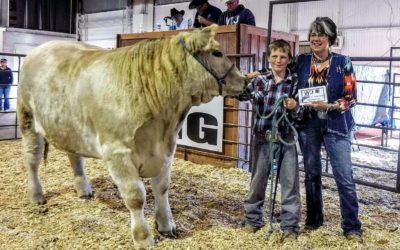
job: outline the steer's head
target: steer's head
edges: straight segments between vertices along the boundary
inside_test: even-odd
[[[193,80],[201,83],[201,102],[207,101],[213,97],[221,94],[225,96],[234,96],[241,93],[246,85],[246,77],[234,66],[232,61],[221,51],[219,43],[215,40],[215,36],[218,25],[213,25],[201,30],[196,30],[190,33],[184,33],[181,37],[181,44],[185,47],[192,65],[190,67],[189,74],[192,74]]]

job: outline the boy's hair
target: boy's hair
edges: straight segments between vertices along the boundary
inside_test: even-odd
[[[278,39],[270,43],[268,47],[267,53],[267,57],[269,57],[273,51],[279,50],[283,51],[283,52],[288,54],[290,60],[291,58],[292,60],[292,55],[291,48],[290,44],[286,41],[282,39]]]
[[[328,17],[317,17],[311,24],[309,29],[308,36],[308,41],[310,41],[310,37],[312,32],[314,31],[315,32],[324,34],[328,36],[329,41],[329,45],[331,45],[335,43],[337,36],[337,27],[335,23]]]

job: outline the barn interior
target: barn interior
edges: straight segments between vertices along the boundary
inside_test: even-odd
[[[309,52],[308,30],[311,22],[318,16],[329,16],[338,25],[338,36],[330,51],[351,57],[357,80],[357,105],[352,109],[355,125],[351,134],[351,158],[360,207],[360,218],[363,223],[363,243],[350,242],[342,235],[338,192],[333,178],[329,155],[322,148],[323,192],[325,225],[313,232],[301,232],[297,241],[283,244],[280,240],[279,224],[280,208],[279,186],[274,216],[274,231],[268,239],[269,224],[253,235],[243,232],[244,200],[249,189],[251,174],[251,138],[254,113],[251,103],[225,97],[217,97],[211,102],[191,109],[182,127],[172,169],[172,183],[170,189],[170,202],[177,225],[178,234],[175,239],[163,237],[154,228],[154,200],[149,180],[144,179],[147,195],[145,215],[157,240],[155,249],[400,249],[400,167],[399,162],[400,142],[400,1],[396,0],[278,0],[274,1],[240,0],[255,16],[256,26],[242,25],[219,26],[217,36],[223,51],[242,73],[247,73],[267,67],[266,48],[271,41],[281,38],[289,41],[294,55]],[[181,30],[171,30],[170,12],[172,8],[185,11],[184,18],[193,21],[197,9],[189,9],[189,0],[120,0],[116,1],[96,0],[0,0],[0,58],[6,58],[15,79],[10,87],[10,109],[0,111],[0,144],[3,149],[0,164],[0,223],[0,249],[135,249],[129,230],[129,213],[102,160],[88,158],[85,162],[86,170],[95,194],[92,200],[80,200],[74,192],[72,176],[66,155],[61,151],[51,146],[47,165],[41,163],[40,174],[47,204],[36,206],[29,203],[26,190],[27,179],[22,158],[22,143],[16,110],[19,75],[26,56],[39,45],[55,40],[78,41],[111,50],[132,45],[144,40],[178,35]],[[300,187],[302,202],[301,227],[304,227],[305,210],[304,167],[301,153],[299,149]],[[225,11],[227,1],[209,0],[209,3]],[[205,115],[214,117],[216,124],[204,124]],[[265,206],[265,219],[268,220],[268,206]]]

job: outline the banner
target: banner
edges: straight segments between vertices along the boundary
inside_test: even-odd
[[[222,152],[223,126],[223,116],[224,112],[223,107],[224,100],[222,96],[219,96],[214,98],[211,102],[192,107],[189,112],[178,135],[178,144],[212,151]]]

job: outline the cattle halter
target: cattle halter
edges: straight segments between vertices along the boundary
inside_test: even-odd
[[[181,37],[180,36],[179,40],[184,49],[198,61],[206,70],[208,72],[216,79],[219,89],[219,95],[222,95],[222,86],[226,84],[226,83],[225,79],[230,72],[234,69],[235,65],[233,63],[223,76],[219,77],[217,73],[211,68],[209,68],[207,64],[201,60],[198,54],[199,53],[192,53],[186,46],[186,44],[183,38]]]

